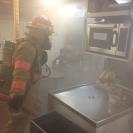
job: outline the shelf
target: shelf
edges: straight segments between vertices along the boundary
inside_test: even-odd
[[[87,51],[83,53],[86,54],[90,55],[88,54],[97,56],[107,59],[111,59],[121,61],[128,63],[128,59],[118,58],[120,57],[115,57],[108,55],[100,54],[92,52]]]
[[[109,16],[120,16],[127,15],[131,14],[131,11],[129,10],[119,10],[121,11],[117,11],[103,12],[89,13],[88,12],[88,17],[101,17],[106,16],[104,17]]]

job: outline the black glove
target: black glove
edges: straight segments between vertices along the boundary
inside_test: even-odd
[[[19,111],[21,108],[23,104],[24,96],[16,96],[9,102],[8,103],[10,108],[16,110],[14,111]]]

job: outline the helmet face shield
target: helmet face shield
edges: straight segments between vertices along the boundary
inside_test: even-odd
[[[53,27],[50,27],[46,25],[39,25],[35,27],[33,26],[27,26],[27,28],[32,29],[41,30],[39,31],[43,30],[47,35],[48,36],[52,35],[54,32]]]

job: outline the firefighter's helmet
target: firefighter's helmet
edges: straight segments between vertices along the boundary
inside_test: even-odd
[[[48,30],[50,33],[51,35],[53,32],[53,26],[51,20],[50,22],[50,18],[49,20],[45,15],[41,15],[36,17],[31,21],[33,22],[29,22],[28,26],[26,27],[30,28],[34,28]]]

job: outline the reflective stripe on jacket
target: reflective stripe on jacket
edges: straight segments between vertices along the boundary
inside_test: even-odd
[[[36,57],[36,50],[34,46],[28,41],[24,41],[24,43],[23,41],[21,45],[20,43],[16,50],[13,56],[13,64],[14,68],[13,73],[13,77],[11,87],[11,93],[13,93],[18,96],[24,95],[26,90],[28,81],[31,79],[31,72],[32,66]]]

